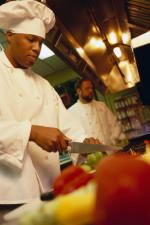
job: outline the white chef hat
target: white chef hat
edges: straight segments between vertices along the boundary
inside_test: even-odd
[[[25,0],[19,1],[21,0],[17,0],[15,1],[11,1],[7,3],[0,6],[0,29],[4,30],[5,32],[9,30],[10,30],[14,33],[19,33],[30,34],[39,36],[43,38],[45,38],[45,34],[54,26],[55,22],[55,16],[53,12],[53,11],[43,4],[37,1],[33,0]]]

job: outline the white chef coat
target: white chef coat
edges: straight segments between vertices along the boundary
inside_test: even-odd
[[[98,138],[103,144],[115,144],[116,140],[121,140],[125,138],[125,136],[122,132],[121,126],[117,120],[116,116],[111,112],[104,102],[93,100],[91,102],[87,103],[83,103],[79,100],[67,110],[75,117],[79,119],[80,123],[86,132],[87,136],[90,137]]]
[[[0,54],[0,183],[0,204],[15,204],[27,202],[39,198],[40,192],[43,191],[49,191],[54,178],[60,173],[59,158],[59,153],[49,153],[43,150],[34,143],[28,141],[32,124],[58,128],[68,137],[76,141],[82,141],[85,137],[84,131],[80,126],[77,121],[73,120],[72,118],[65,108],[60,98],[53,88],[47,81],[29,69],[14,68],[9,61],[3,51]]]

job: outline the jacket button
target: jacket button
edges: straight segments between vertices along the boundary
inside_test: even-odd
[[[23,97],[23,96],[20,92],[19,97]]]

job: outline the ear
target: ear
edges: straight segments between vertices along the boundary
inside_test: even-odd
[[[12,39],[12,38],[14,35],[11,31],[7,31],[6,36],[7,42],[10,43]]]
[[[77,88],[76,92],[79,97],[81,92],[80,88]]]

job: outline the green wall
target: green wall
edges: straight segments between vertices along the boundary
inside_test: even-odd
[[[44,77],[52,84],[50,85],[56,86],[64,83],[70,80],[72,80],[80,76],[75,72],[72,70],[66,69],[68,70],[62,70],[58,72],[48,75],[50,76]]]

